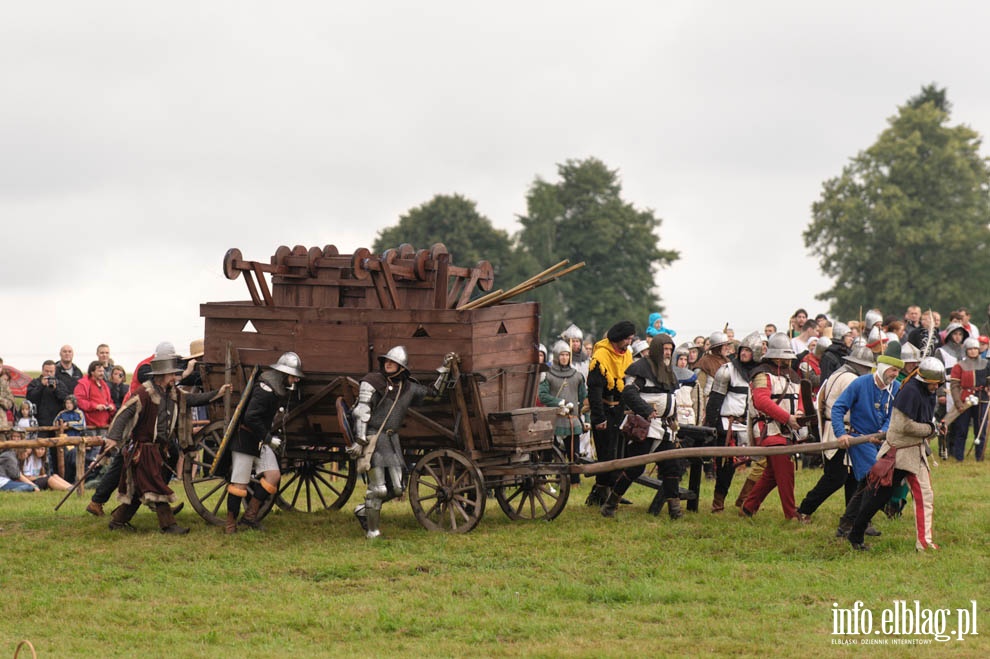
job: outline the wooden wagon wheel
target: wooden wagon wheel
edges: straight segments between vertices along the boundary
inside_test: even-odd
[[[486,501],[486,494],[483,477],[477,465],[458,451],[447,449],[439,449],[428,454],[418,461],[411,472],[408,491],[411,506],[415,516],[422,526],[428,530],[458,533],[467,533],[475,527],[483,515]]]
[[[182,475],[184,490],[191,505],[203,519],[212,524],[222,526],[225,522],[227,511],[227,481],[224,475],[210,475],[210,469],[223,436],[224,425],[220,420],[204,427],[194,435],[195,449],[184,453]],[[259,520],[271,510],[274,499],[270,497],[259,511]]]
[[[562,470],[541,473],[506,476],[495,488],[495,495],[499,505],[508,517],[513,520],[534,519],[551,520],[555,518],[563,511],[569,497],[570,483],[569,475]],[[553,448],[529,454],[530,460],[540,463],[561,465],[566,464],[566,459],[559,449]]]
[[[329,454],[312,452],[300,456],[291,455],[283,466],[283,473],[276,503],[284,510],[312,513],[327,510],[338,510],[346,503],[353,492],[357,479],[357,473],[354,462],[341,451]]]

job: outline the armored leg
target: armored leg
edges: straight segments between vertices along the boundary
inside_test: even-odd
[[[366,525],[366,537],[371,540],[380,536],[380,517],[381,505],[388,496],[388,487],[386,483],[386,467],[373,467],[368,472],[368,484],[363,513]]]

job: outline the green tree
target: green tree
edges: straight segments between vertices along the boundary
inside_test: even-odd
[[[570,160],[558,165],[559,181],[550,183],[537,177],[527,193],[527,215],[519,218],[522,228],[515,240],[523,263],[534,273],[567,258],[573,263],[585,261],[586,267],[532,292],[528,296],[541,302],[541,334],[547,340],[557,336],[571,321],[600,338],[613,322],[625,319],[633,321],[642,336],[649,313],[662,310],[656,284],[658,269],[668,266],[680,257],[678,251],[660,249],[658,231],[662,221],[652,210],[640,210],[622,199],[618,171],[609,169],[601,160],[589,158],[585,160]]]
[[[464,267],[474,267],[479,260],[488,260],[492,264],[495,275],[495,286],[505,288],[511,277],[519,277],[514,267],[514,252],[508,232],[494,228],[490,220],[478,212],[475,202],[458,194],[448,195],[436,195],[429,201],[410,210],[401,216],[398,224],[381,230],[375,240],[372,249],[376,254],[408,242],[417,249],[427,249],[437,242],[443,243],[450,254],[452,264]]]
[[[821,271],[834,279],[833,287],[815,297],[831,303],[831,312],[841,318],[855,317],[861,308],[877,306],[887,312],[899,313],[911,303],[946,310],[957,307],[982,308],[986,301],[987,278],[990,273],[990,227],[990,170],[987,159],[980,157],[980,134],[965,125],[949,126],[949,104],[944,90],[930,84],[898,110],[874,144],[853,158],[838,177],[825,181],[820,199],[812,205],[812,220],[803,234],[805,246],[819,258]]]

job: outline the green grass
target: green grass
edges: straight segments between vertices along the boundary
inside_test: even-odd
[[[60,493],[0,494],[0,537],[4,622],[0,627],[0,656],[10,656],[19,639],[30,639],[42,657],[483,656],[807,656],[818,653],[834,656],[988,656],[990,652],[988,548],[990,537],[985,491],[990,465],[945,463],[935,471],[935,539],[943,550],[920,554],[914,551],[912,512],[890,522],[881,513],[875,523],[884,533],[868,554],[855,553],[833,536],[842,494],[834,495],[807,526],[784,521],[774,492],[754,520],[741,519],[733,508],[720,515],[710,515],[711,482],[705,482],[701,512],[675,522],[645,514],[653,490],[631,489],[634,506],[623,506],[612,521],[582,504],[589,485],[575,489],[563,514],[551,523],[510,522],[490,498],[485,517],[472,533],[461,536],[424,532],[406,502],[389,502],[382,513],[386,540],[368,544],[351,514],[362,487],[342,512],[312,514],[275,512],[265,520],[268,532],[224,536],[219,528],[207,526],[187,507],[178,520],[193,527],[189,536],[168,537],[158,534],[154,515],[145,509],[134,518],[138,533],[109,533],[105,523],[82,512],[87,499],[72,498],[58,513],[51,511]],[[980,635],[926,646],[844,647],[832,645],[832,602],[848,608],[858,599],[877,616],[895,599],[918,600],[926,608],[963,608],[976,599]],[[819,471],[798,471],[798,500],[813,485]],[[736,477],[730,502],[742,482]]]

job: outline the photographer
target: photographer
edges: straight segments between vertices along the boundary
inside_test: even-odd
[[[55,362],[47,359],[42,365],[42,375],[28,383],[26,398],[36,405],[37,411],[36,415],[40,426],[52,426],[54,418],[64,407],[65,398],[72,393],[56,378],[56,369]],[[51,431],[43,431],[41,436],[48,437],[52,436]]]

